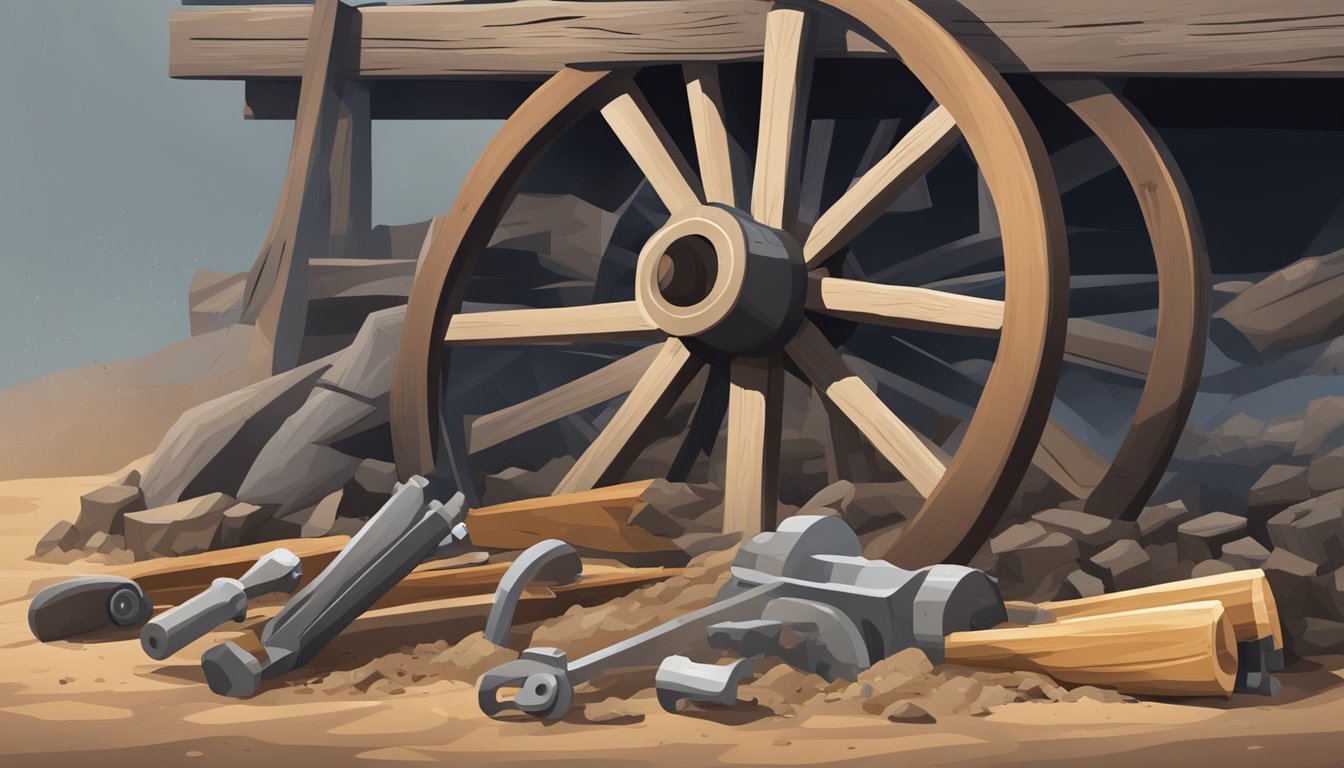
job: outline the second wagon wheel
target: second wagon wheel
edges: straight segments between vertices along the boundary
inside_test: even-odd
[[[581,491],[619,480],[700,369],[711,362],[728,377],[724,530],[751,532],[774,526],[783,375],[787,367],[805,378],[925,499],[894,544],[878,554],[907,567],[969,556],[1011,498],[1047,417],[1062,353],[1067,294],[1067,258],[1058,196],[1043,147],[1023,109],[1000,77],[912,4],[890,0],[832,0],[794,5],[775,4],[766,16],[759,130],[748,201],[737,198],[720,91],[714,68],[686,67],[686,80],[700,172],[697,176],[628,71],[561,71],[539,88],[503,126],[472,171],[417,273],[409,304],[392,396],[394,447],[402,474],[450,466],[461,483],[470,483],[462,437],[440,420],[444,376],[458,347],[535,345],[658,338],[659,342],[576,382],[512,408],[508,430],[528,429],[624,394],[624,398],[554,489],[556,493]],[[464,311],[466,288],[521,181],[548,143],[593,111],[599,111],[668,211],[666,222],[638,249],[631,298],[586,305]],[[832,277],[826,263],[962,139],[975,159],[998,212],[1006,277],[1003,301]],[[805,232],[797,221],[815,28],[824,13],[898,56],[938,104]],[[999,334],[998,350],[980,402],[953,456],[900,419],[848,365],[825,330],[833,317],[907,321],[920,327],[964,331],[966,326]],[[481,417],[500,425],[500,413]]]

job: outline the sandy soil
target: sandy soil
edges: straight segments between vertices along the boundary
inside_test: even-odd
[[[646,686],[650,672],[580,696],[570,718],[553,724],[490,721],[478,712],[471,684],[433,673],[433,666],[379,673],[371,660],[384,653],[437,653],[446,646],[441,637],[386,637],[355,647],[334,642],[309,670],[294,673],[249,701],[215,697],[204,684],[196,660],[204,647],[239,635],[235,629],[216,633],[162,664],[142,655],[134,634],[99,637],[90,642],[39,644],[26,629],[26,601],[34,582],[107,567],[87,560],[58,565],[27,560],[34,542],[58,517],[73,515],[80,494],[110,479],[104,476],[0,482],[0,766],[97,765],[101,768],[154,765],[289,766],[301,760],[323,765],[453,762],[465,765],[710,765],[906,764],[911,765],[1339,765],[1344,753],[1344,657],[1301,662],[1282,675],[1285,693],[1276,700],[1252,697],[1174,702],[1030,702],[994,706],[986,716],[950,715],[931,723],[893,723],[863,712],[855,701],[814,699],[787,717],[747,701],[734,708],[670,715],[660,710]]]

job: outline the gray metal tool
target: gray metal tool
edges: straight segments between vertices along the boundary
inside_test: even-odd
[[[44,643],[93,632],[110,627],[125,629],[138,627],[148,619],[152,612],[153,606],[140,586],[130,579],[117,576],[90,576],[74,578],[51,585],[41,590],[30,603],[28,614],[29,626],[35,637]]]
[[[146,654],[156,660],[165,659],[229,620],[242,621],[246,616],[249,600],[273,592],[294,592],[303,576],[300,559],[287,549],[277,548],[260,559],[238,579],[218,578],[202,592],[150,621],[141,631],[141,645]]]
[[[202,656],[202,668],[213,692],[243,698],[255,693],[264,679],[283,674],[308,662],[325,645],[426,558],[465,517],[464,498],[459,492],[446,505],[434,501],[421,513],[425,481],[415,477],[395,494],[321,574],[298,594],[265,627],[260,638],[267,657],[262,661],[232,642],[213,647]]]
[[[652,666],[669,656],[711,640],[745,655],[781,652],[794,665],[832,680],[852,674],[905,648],[922,648],[936,664],[943,660],[943,639],[952,632],[989,628],[1005,621],[1004,604],[992,580],[980,571],[956,565],[939,565],[912,571],[861,557],[858,536],[838,517],[798,516],[785,520],[776,532],[759,534],[740,548],[731,567],[732,578],[721,590],[714,603],[570,663],[562,650],[531,648],[518,659],[487,672],[478,680],[478,703],[487,716],[513,709],[544,719],[562,719],[571,705],[574,686],[615,670]],[[737,678],[709,665],[685,666],[676,665],[681,693],[727,697],[723,686]],[[498,699],[502,688],[520,688],[513,700]],[[692,678],[702,672],[706,679],[696,682]]]
[[[723,665],[696,663],[686,656],[673,655],[666,658],[660,665],[655,675],[657,698],[664,710],[675,714],[679,709],[679,703],[684,700],[700,703],[731,705],[736,702],[737,690],[742,680],[752,674],[752,662],[748,659],[739,659]]]
[[[548,539],[531,546],[515,559],[501,579],[494,596],[492,606],[484,631],[485,638],[496,645],[507,647],[513,616],[527,586],[534,582],[547,582],[553,584],[568,584],[577,581],[582,571],[582,561],[576,550],[567,543],[554,539]]]

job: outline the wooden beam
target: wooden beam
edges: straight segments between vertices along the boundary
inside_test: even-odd
[[[344,175],[344,171],[330,166],[345,96],[345,47],[337,42],[348,38],[355,15],[354,9],[337,0],[318,0],[305,18],[310,22],[304,45],[301,92],[287,171],[268,236],[248,278],[241,321],[256,326],[254,355],[269,359],[272,372],[280,373],[298,364],[307,316],[307,265],[310,258],[329,255],[332,199],[331,174]],[[356,146],[351,132],[347,150]]]
[[[470,511],[466,520],[473,545],[503,549],[522,549],[549,538],[560,538],[580,549],[617,553],[672,552],[680,551],[674,543],[627,522],[632,515],[648,505],[644,497],[657,481],[646,480],[569,494],[516,501]]]
[[[532,80],[385,80],[364,80],[364,86],[369,89],[370,117],[375,120],[505,120],[536,88],[539,82]],[[296,118],[299,92],[299,81],[291,79],[248,79],[244,87],[244,118],[250,120],[292,120]]]
[[[1150,366],[1155,342],[1153,337],[1105,324],[1085,318],[1069,318],[1065,347],[1066,360],[1077,364],[1094,367],[1113,368],[1125,372],[1146,375]]]
[[[329,240],[326,256],[330,258],[355,259],[369,256],[364,246],[372,240],[372,173],[370,93],[368,83],[353,81],[345,84],[339,106],[334,138],[329,161],[330,211]]]
[[[1114,75],[1183,74],[1187,75],[1326,76],[1344,73],[1344,33],[1337,0],[1286,0],[1271,7],[1258,0],[1199,0],[1177,4],[1166,0],[961,0],[914,0],[917,5],[998,71]],[[424,78],[547,75],[566,65],[602,67],[663,62],[759,60],[769,4],[760,0],[678,0],[672,13],[664,0],[620,0],[598,3],[575,0],[518,0],[512,2],[362,7],[359,39],[350,39],[349,76],[361,78]],[[312,5],[188,10],[171,15],[169,69],[172,77],[214,79],[296,78],[301,71]],[[874,45],[829,23],[821,25],[818,54],[822,56],[875,55]]]

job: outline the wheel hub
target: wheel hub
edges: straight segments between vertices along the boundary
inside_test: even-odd
[[[803,317],[807,275],[799,245],[788,233],[760,224],[738,209],[720,205],[705,205],[679,210],[642,248],[636,270],[636,298],[647,319],[670,335],[697,340],[718,351],[731,354],[764,355],[779,350],[796,332]]]

